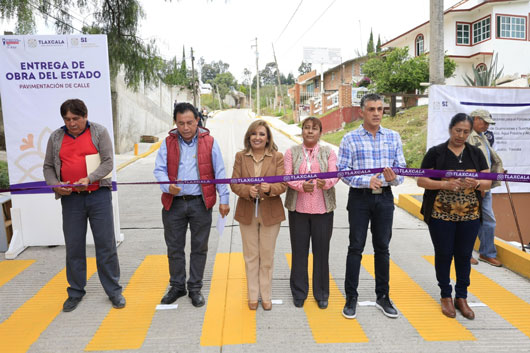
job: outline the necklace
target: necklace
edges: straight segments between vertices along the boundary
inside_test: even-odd
[[[462,163],[463,154],[464,150],[462,150],[462,151],[457,158],[458,158],[458,163],[462,164],[460,163]]]

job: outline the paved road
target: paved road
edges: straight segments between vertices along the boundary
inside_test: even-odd
[[[231,196],[231,211],[224,234],[220,237],[214,227],[211,232],[204,292],[208,302],[204,308],[194,308],[187,297],[178,300],[178,309],[154,310],[167,286],[167,264],[161,219],[160,192],[158,186],[123,186],[119,188],[120,225],[126,239],[119,248],[123,284],[129,305],[123,310],[112,310],[95,274],[89,279],[85,298],[74,313],[61,313],[60,308],[66,296],[64,278],[64,247],[47,248],[31,247],[13,261],[0,261],[0,352],[69,352],[121,350],[127,352],[323,352],[335,351],[362,352],[452,352],[464,350],[470,352],[530,352],[530,300],[529,281],[503,268],[494,268],[482,263],[474,268],[469,301],[481,306],[475,308],[476,319],[470,322],[459,315],[453,320],[444,318],[439,311],[439,294],[429,256],[433,253],[428,233],[424,224],[400,209],[396,209],[391,247],[391,296],[403,315],[394,320],[386,318],[371,304],[375,299],[370,239],[367,243],[359,287],[360,301],[368,303],[358,309],[357,320],[346,320],[339,314],[344,302],[343,284],[348,235],[346,204],[347,187],[340,182],[337,187],[338,201],[331,244],[330,267],[332,278],[330,306],[327,310],[319,310],[310,298],[303,309],[295,308],[290,296],[288,255],[290,247],[287,221],[282,225],[277,244],[273,285],[273,299],[284,301],[269,312],[247,310],[239,227],[233,219],[236,198]],[[252,119],[246,110],[229,110],[208,121],[208,127],[221,146],[229,176],[235,153],[243,147],[243,135]],[[155,153],[123,169],[118,175],[118,181],[151,181]],[[280,150],[284,151],[295,142],[274,130],[274,138]],[[214,208],[214,225],[219,213]],[[93,248],[89,246],[88,255],[93,256]]]

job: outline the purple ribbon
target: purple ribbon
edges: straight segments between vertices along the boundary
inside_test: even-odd
[[[374,168],[372,169],[367,169],[313,173],[276,176],[272,176],[241,178],[212,179],[196,180],[184,180],[157,182],[113,182],[113,186],[118,185],[181,184],[258,184],[263,182],[270,183],[286,182],[302,180],[340,178],[371,174],[382,173],[384,168]],[[452,171],[425,169],[391,167],[395,174],[403,176],[416,177],[447,178],[469,178],[487,180],[507,181],[516,182],[530,182],[530,174],[512,174],[457,171]],[[73,184],[51,185],[45,185],[43,181],[35,183],[19,184],[16,187],[11,187],[7,189],[0,189],[0,192],[18,192],[35,193],[52,192],[51,188],[58,187],[75,187],[80,185]]]

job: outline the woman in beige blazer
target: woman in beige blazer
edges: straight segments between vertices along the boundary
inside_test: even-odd
[[[234,217],[240,224],[248,290],[248,305],[251,310],[257,310],[259,296],[261,296],[263,310],[271,310],[272,306],[271,297],[271,286],[275,246],[281,223],[285,218],[284,209],[279,195],[286,191],[286,183],[263,183],[257,184],[231,184],[232,191],[239,196]],[[239,178],[284,175],[283,153],[278,152],[269,127],[265,121],[257,120],[250,125],[244,137],[244,150],[236,154],[232,178]]]

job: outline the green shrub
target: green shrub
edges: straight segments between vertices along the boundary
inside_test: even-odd
[[[0,161],[0,188],[5,189],[5,188],[9,188],[10,184],[9,182],[8,169],[7,162],[3,161]]]

